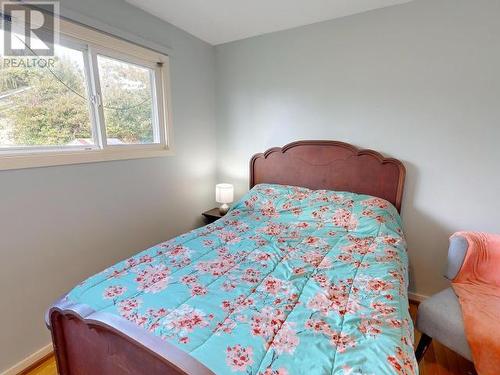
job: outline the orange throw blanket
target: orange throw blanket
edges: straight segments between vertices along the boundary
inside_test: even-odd
[[[462,236],[467,239],[469,246],[462,266],[456,277],[452,281],[452,286],[458,297],[461,305],[467,339],[471,349],[476,369],[480,375],[500,375],[500,235],[471,232],[459,232],[454,234]]]

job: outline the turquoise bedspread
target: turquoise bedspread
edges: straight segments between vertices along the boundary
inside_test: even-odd
[[[89,305],[92,309],[118,315],[138,325],[189,353],[217,374],[414,374],[418,372],[413,352],[413,329],[408,311],[407,288],[407,255],[399,214],[390,203],[370,196],[276,185],[261,184],[255,187],[243,197],[223,219],[146,250],[84,281],[68,294],[69,301]]]

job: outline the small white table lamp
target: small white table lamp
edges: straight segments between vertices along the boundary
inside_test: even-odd
[[[227,204],[233,202],[233,195],[234,189],[232,184],[222,183],[216,185],[216,202],[221,203],[221,205],[219,208],[221,215],[225,215],[228,211],[230,206]]]

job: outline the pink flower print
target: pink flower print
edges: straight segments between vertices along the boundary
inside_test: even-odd
[[[272,202],[269,201],[262,205],[262,207],[260,211],[262,215],[268,217],[272,218],[275,217],[279,217],[279,216]]]
[[[251,325],[253,335],[263,337],[266,341],[274,335],[279,329],[283,323],[285,318],[284,312],[282,310],[269,307],[264,307],[261,312],[253,315]]]
[[[135,314],[128,317],[126,318],[129,320],[138,325],[142,327],[145,327],[148,321],[148,317],[143,315],[137,314]]]
[[[394,246],[400,242],[400,240],[401,239],[390,236],[384,236],[382,239],[382,240],[385,244]]]
[[[380,279],[372,279],[368,281],[367,285],[367,289],[370,291],[377,292],[386,291],[390,289],[391,289],[392,285],[388,282]]]
[[[329,283],[328,279],[325,274],[319,273],[320,274],[316,274],[313,278],[322,288],[325,288]]]
[[[196,284],[192,286],[191,293],[192,296],[198,295],[199,296],[206,295],[207,293],[207,289],[203,286],[200,284]]]
[[[317,311],[326,316],[331,310],[331,306],[332,304],[325,294],[318,293],[308,301],[307,307],[312,310]]]
[[[369,253],[373,253],[374,249],[373,242],[374,238],[370,237],[360,238],[350,235],[347,237],[351,244],[342,248],[342,252],[345,253],[352,254],[365,255]]]
[[[166,288],[169,280],[170,270],[169,268],[162,264],[159,264],[155,266],[150,265],[141,270],[137,272],[137,276],[135,280],[139,285],[136,290],[152,293],[156,293]]]
[[[362,333],[367,336],[374,336],[378,335],[382,332],[381,327],[381,321],[377,319],[361,319],[361,321],[359,325],[358,326],[358,330]]]
[[[222,322],[218,322],[214,330],[214,333],[218,335],[223,332],[223,333],[230,334],[237,326],[236,322],[228,318],[227,318]]]
[[[198,262],[195,267],[198,270],[205,273],[209,273],[215,276],[219,276],[224,274],[230,269],[236,265],[236,257],[229,255],[222,255],[217,258],[213,260]]]
[[[287,369],[281,368],[274,370],[270,368],[268,368],[263,372],[259,372],[259,374],[257,375],[288,375]]]
[[[364,209],[362,212],[362,216],[371,217],[375,216],[374,215],[374,211],[370,209]]]
[[[342,195],[337,194],[333,194],[332,196],[331,194],[330,200],[334,203],[342,203],[343,199],[344,199]]]
[[[208,326],[208,322],[205,318],[205,314],[200,310],[194,308],[188,305],[182,305],[182,306],[170,312],[163,324],[168,329],[183,336],[187,333],[191,332],[197,327],[204,327]]]
[[[350,254],[339,254],[337,257],[337,259],[345,263],[351,263],[353,260],[354,259],[352,255]]]
[[[385,262],[385,263],[394,261],[397,257],[397,252],[393,249],[392,249],[388,248],[390,249],[385,249],[384,254],[383,256],[377,256],[376,259],[379,262]]]
[[[401,328],[403,326],[403,322],[401,320],[397,319],[387,319],[387,321],[386,321],[389,326],[389,327],[394,328]]]
[[[353,347],[357,346],[356,345],[355,339],[351,336],[347,334],[335,332],[334,331],[330,339],[330,343],[334,346],[335,346],[337,351],[341,353],[345,352],[348,348]]]
[[[253,364],[253,349],[251,346],[247,347],[243,347],[239,344],[232,347],[228,346],[226,350],[226,363],[231,367],[232,371],[245,371],[247,367]]]
[[[158,318],[167,315],[167,309],[164,308],[154,309],[151,308],[147,310],[147,314],[153,318]]]
[[[330,259],[325,257],[324,257],[318,265],[318,269],[327,269],[332,267],[332,263]]]
[[[253,298],[248,298],[244,295],[243,294],[238,296],[235,300],[223,300],[221,304],[222,309],[225,311],[232,313],[238,310],[242,310],[254,304],[254,302]]]
[[[301,275],[305,273],[306,271],[304,267],[297,267],[293,269],[293,273],[296,275]]]
[[[314,251],[309,251],[305,254],[301,256],[302,260],[307,263],[315,267],[316,267],[320,264],[324,257],[324,254],[316,250],[312,250]]]
[[[127,272],[126,267],[125,269],[113,270],[110,275],[111,278],[117,278],[122,276],[126,274]]]
[[[321,240],[317,237],[309,236],[304,241],[305,244],[310,245],[315,245],[319,243],[320,241]]]
[[[371,305],[371,307],[377,311],[382,315],[389,315],[395,312],[395,308],[388,305],[382,302],[372,302]]]
[[[117,307],[119,312],[121,316],[126,317],[126,318],[133,314],[134,311],[140,306],[141,302],[140,300],[136,299],[126,299],[119,302],[118,301]]]
[[[120,296],[127,290],[125,287],[118,285],[114,286],[109,286],[105,289],[103,293],[103,297],[106,299],[114,299],[119,296]]]
[[[175,256],[185,256],[189,255],[190,251],[189,249],[181,245],[178,245],[169,250],[170,255]]]
[[[326,316],[332,311],[336,312],[340,315],[345,315],[347,312],[352,313],[359,310],[359,298],[355,295],[360,291],[356,288],[351,288],[351,298],[349,298],[349,285],[352,284],[351,278],[344,281],[340,280],[337,284],[333,284],[328,286],[326,291],[317,294],[309,300],[307,306],[312,310],[317,311]]]
[[[334,214],[332,218],[332,220],[335,226],[343,227],[344,229],[348,230],[352,230],[356,229],[357,225],[357,221],[355,217],[351,214],[351,211],[341,208],[343,209],[338,209]]]
[[[193,275],[186,275],[181,278],[181,282],[185,284],[189,285],[193,284],[197,282],[197,277]]]
[[[149,255],[146,254],[146,255],[141,256],[139,260],[140,263],[151,263],[153,260],[153,258]]]
[[[244,203],[247,208],[252,209],[257,201],[258,201],[258,197],[257,196],[253,196],[249,198],[251,199],[245,201]]]
[[[222,286],[222,289],[225,291],[230,291],[236,288],[236,283],[234,281],[230,280],[225,280]]]
[[[260,281],[259,277],[261,272],[253,268],[247,268],[243,273],[242,280],[250,284],[255,284],[259,282]]]
[[[225,230],[221,230],[221,231],[217,233],[217,235],[223,242],[230,243],[236,243],[242,240],[240,238],[236,233],[229,231]]]
[[[265,279],[263,283],[263,288],[269,293],[273,295],[277,295],[279,292],[283,284],[282,280],[270,276]]]
[[[221,304],[222,309],[226,311],[232,312],[233,310],[232,304],[231,301],[227,300],[223,300]]]
[[[325,322],[321,320],[308,319],[305,324],[306,329],[311,330],[319,334],[320,333],[325,335],[329,337],[331,345],[335,347],[339,352],[343,352],[350,347],[354,347],[356,343],[354,337],[348,335],[334,330]]]
[[[213,240],[205,239],[203,242],[204,246],[209,247],[213,246],[214,242]]]
[[[373,207],[380,208],[380,209],[387,208],[389,204],[388,203],[386,200],[379,198],[371,198],[362,202],[362,205],[369,207]]]
[[[401,271],[397,271],[393,270],[389,272],[390,275],[399,282],[400,287],[401,286],[405,285],[405,281]]]
[[[251,236],[250,239],[254,241],[255,241],[256,245],[259,245],[257,246],[261,247],[267,244],[268,242],[267,240],[258,236]]]
[[[307,199],[310,195],[311,194],[309,191],[303,190],[295,190],[290,196],[289,194],[289,199],[294,200],[301,201]]]
[[[414,363],[407,353],[404,352],[402,348],[398,347],[396,349],[396,353],[387,357],[387,360],[390,364],[396,371],[397,373],[402,375],[407,374],[415,374],[416,370]]]
[[[326,322],[322,320],[308,319],[305,324],[305,327],[310,330],[314,331],[317,333],[323,333],[328,334],[332,331],[330,327]]]
[[[275,336],[272,343],[271,347],[275,349],[278,354],[289,353],[287,354],[292,354],[299,343],[299,338],[296,332],[289,323],[285,322],[281,327]]]
[[[276,236],[282,233],[284,226],[280,224],[274,223],[270,223],[265,227],[263,227],[261,231],[265,233],[266,234],[273,236]]]
[[[272,256],[268,253],[263,252],[259,251],[260,252],[256,252],[252,257],[253,260],[259,262],[263,262],[269,260],[271,257]]]

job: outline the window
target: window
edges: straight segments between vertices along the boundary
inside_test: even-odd
[[[54,54],[49,59],[36,55],[20,58],[1,57],[3,63],[0,69],[0,169],[6,169],[158,156],[169,154],[172,148],[169,132],[171,128],[169,106],[168,57],[164,55],[66,21],[61,20],[59,41],[53,45]],[[10,36],[13,44],[19,38],[13,26]],[[10,32],[1,28],[0,40],[4,41],[4,33]]]

